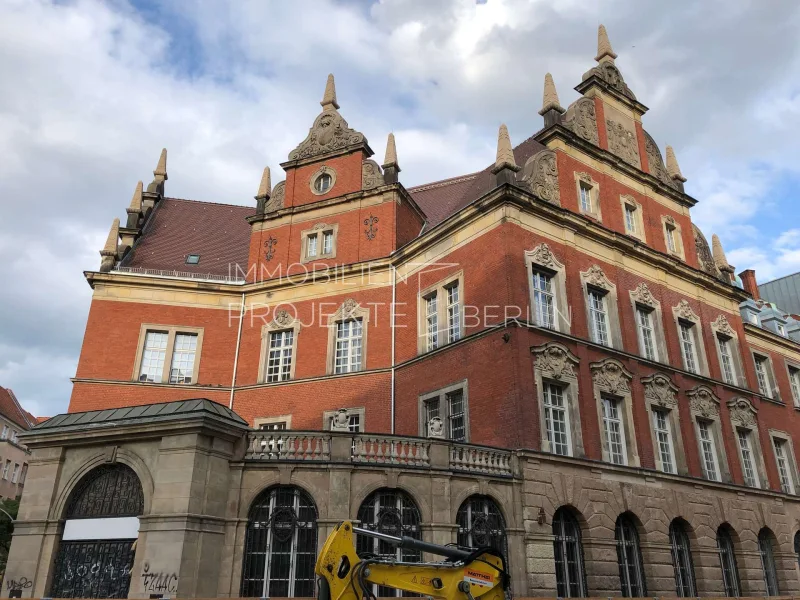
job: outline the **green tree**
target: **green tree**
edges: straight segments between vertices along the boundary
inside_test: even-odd
[[[10,548],[12,535],[14,527],[12,519],[16,519],[19,507],[19,500],[3,499],[0,503],[0,534],[0,585],[4,577],[8,555]]]

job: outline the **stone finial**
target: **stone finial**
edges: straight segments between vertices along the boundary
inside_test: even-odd
[[[547,72],[545,76],[543,96],[543,105],[539,113],[539,114],[543,116],[550,110],[555,110],[561,113],[565,112],[563,108],[560,104],[557,92],[551,73]]]
[[[503,123],[499,129],[498,136],[496,160],[495,166],[493,171],[498,171],[507,168],[517,172],[520,168],[516,164],[508,131],[507,126]]]
[[[735,270],[728,262],[718,235],[714,234],[712,236],[712,253],[715,264],[719,270],[726,273],[733,274]]]
[[[337,102],[336,96],[335,83],[333,74],[329,74],[327,80],[323,98],[320,104],[325,111],[339,109],[339,105]]]
[[[397,156],[396,146],[395,141],[395,137],[393,133],[388,134],[385,156],[382,167],[396,166],[398,165]]]
[[[100,251],[101,259],[100,272],[107,272],[111,271],[117,259],[120,221],[118,218],[115,218],[113,222],[103,249]]]
[[[264,169],[258,190],[256,197],[256,199],[264,197],[264,198],[268,198],[271,194],[271,174],[269,166],[266,166]]]
[[[127,211],[129,214],[134,213],[140,213],[142,209],[142,204],[143,182],[139,180]]]
[[[601,24],[598,29],[598,51],[595,60],[598,62],[614,62],[618,55],[612,49],[605,26]]]
[[[164,181],[168,179],[167,170],[167,149],[163,148],[156,168],[153,173],[154,173],[155,178],[161,178],[161,181]]]
[[[681,173],[673,148],[669,144],[666,148],[666,167],[668,174],[672,179],[682,183],[686,182],[686,178]]]

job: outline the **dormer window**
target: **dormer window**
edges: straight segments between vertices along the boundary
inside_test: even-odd
[[[784,337],[786,337],[786,330],[784,325],[780,323],[776,323],[777,329],[778,334]]]
[[[199,264],[200,259],[200,255],[198,254],[189,254],[186,258],[185,264],[189,264],[194,265]]]

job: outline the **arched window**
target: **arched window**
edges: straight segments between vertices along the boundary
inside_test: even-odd
[[[800,566],[800,531],[799,531],[795,534],[794,539],[794,549],[798,563],[799,568]]]
[[[416,504],[408,494],[398,489],[381,489],[371,494],[360,506],[357,517],[361,527],[367,529],[395,536],[407,536],[417,539],[422,539],[420,526],[421,518]],[[416,550],[400,549],[380,540],[363,536],[357,536],[356,543],[357,553],[361,556],[368,554],[388,555],[404,562],[419,562],[422,558],[421,552]],[[400,596],[402,591],[380,585],[376,593],[377,597]]]
[[[679,519],[674,519],[671,524],[669,532],[677,596],[682,597],[692,597],[696,596],[696,587],[691,554],[690,545],[685,522]]]
[[[567,508],[562,507],[555,513],[553,521],[554,548],[557,584],[557,596],[562,597],[583,597],[587,596],[580,527],[576,518]]]
[[[457,541],[459,546],[476,548],[483,546],[490,546],[502,552],[508,562],[508,553],[504,519],[497,504],[489,496],[473,495],[466,499],[459,508],[457,515],[458,532]]]
[[[741,588],[734,548],[730,525],[724,524],[718,528],[717,535],[717,543],[723,580],[725,595],[729,597],[739,597],[741,594]]]
[[[775,596],[779,595],[777,573],[773,551],[773,541],[774,535],[770,529],[765,527],[759,533],[758,540],[758,544],[766,590],[768,596]]]
[[[139,524],[138,516],[144,513],[144,498],[141,483],[135,472],[126,465],[116,463],[97,467],[83,477],[69,496],[64,516],[65,524],[61,542],[56,557],[50,596],[56,598],[127,598]]]
[[[315,592],[314,568],[317,548],[317,509],[311,497],[305,491],[293,486],[276,486],[263,491],[254,501],[249,512],[245,541],[240,596],[245,597],[313,597]]]
[[[615,528],[615,533],[620,579],[621,592],[623,597],[643,597],[647,595],[642,558],[636,526],[632,518],[626,514],[618,516]]]

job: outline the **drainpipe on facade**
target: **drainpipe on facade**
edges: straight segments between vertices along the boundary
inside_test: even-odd
[[[395,312],[396,290],[396,267],[391,265],[392,279],[391,321],[390,323],[391,329],[391,386],[390,399],[391,429],[391,434],[395,434]]]
[[[245,294],[242,293],[239,322],[233,369],[229,407],[233,411],[234,394],[236,379],[241,336],[242,332],[245,303]]]

